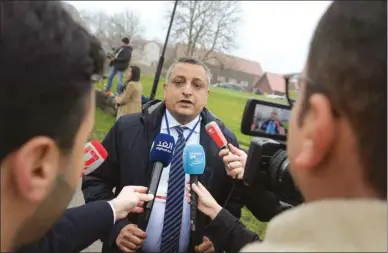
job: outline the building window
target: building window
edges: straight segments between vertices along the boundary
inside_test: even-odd
[[[247,87],[249,83],[246,81],[240,81],[240,85],[244,87]]]
[[[225,77],[223,76],[217,76],[217,82],[220,83],[225,82]]]
[[[237,84],[237,80],[233,79],[234,78],[229,78],[229,83],[236,84]]]

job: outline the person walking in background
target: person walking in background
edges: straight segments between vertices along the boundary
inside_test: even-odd
[[[118,75],[118,80],[117,93],[120,94],[123,90],[123,81],[124,73],[127,69],[129,65],[131,58],[133,48],[132,47],[129,43],[129,39],[127,38],[123,38],[122,41],[122,46],[117,49],[112,57],[109,58],[110,62],[110,70],[108,78],[108,82],[106,86],[105,92],[110,93],[112,87],[112,83],[114,78],[117,73]]]
[[[126,83],[123,87],[123,91],[120,95],[115,97],[115,103],[118,108],[117,116],[116,120],[121,116],[125,114],[129,114],[134,113],[141,112],[142,104],[142,94],[143,88],[140,82],[140,78],[141,74],[140,68],[137,66],[131,66],[128,75]]]

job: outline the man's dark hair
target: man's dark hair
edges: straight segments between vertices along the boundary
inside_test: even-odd
[[[125,44],[129,44],[129,39],[126,37],[122,39],[122,42]]]
[[[137,66],[132,66],[130,67],[131,71],[131,77],[130,81],[134,81],[136,82],[140,81],[141,73],[141,71],[139,67]]]
[[[333,109],[333,114],[338,117],[346,117],[350,122],[357,138],[358,152],[362,165],[366,170],[366,176],[378,192],[385,198],[387,193],[387,155],[386,150],[387,130],[386,111],[387,101],[387,27],[386,16],[387,6],[386,1],[334,1],[320,20],[311,42],[306,71],[308,80],[306,87],[306,94],[303,104],[303,113],[309,108],[308,99],[312,94],[317,92],[325,94],[331,102]]]
[[[99,42],[93,37],[80,25],[73,20],[59,1],[6,1],[0,3],[0,126],[0,160],[10,153],[16,150],[33,137],[38,136],[46,136],[55,140],[63,152],[69,152],[73,146],[75,137],[89,107],[88,103],[92,89],[92,76],[101,75],[105,56]]]

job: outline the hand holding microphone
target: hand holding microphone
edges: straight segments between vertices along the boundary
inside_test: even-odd
[[[247,157],[246,153],[230,144],[229,145],[227,141],[221,130],[214,120],[206,125],[205,129],[209,135],[220,149],[219,155],[223,160],[224,163],[227,168],[227,174],[235,179],[242,179],[244,174],[244,170]]]
[[[115,212],[116,221],[117,220],[125,218],[130,212],[139,213],[143,212],[143,207],[142,207],[144,203],[152,200],[154,196],[151,194],[147,194],[147,187],[139,186],[125,186],[121,191],[118,196],[110,201],[109,202],[112,206]]]
[[[198,185],[194,184],[187,184],[186,189],[187,191],[186,198],[189,204],[191,201],[192,193],[190,192],[194,192],[198,197],[198,209],[207,216],[211,218],[213,221],[218,214],[222,209],[222,208],[204,186],[199,182]]]
[[[247,154],[243,151],[235,147],[231,144],[229,142],[228,147],[230,149],[223,149],[219,152],[219,156],[223,159],[223,161],[228,168],[227,174],[232,177],[241,180],[243,177],[247,158]]]

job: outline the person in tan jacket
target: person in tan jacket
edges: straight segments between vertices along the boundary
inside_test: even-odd
[[[227,212],[216,203],[205,187],[192,185],[193,190],[198,194],[198,209],[212,219],[212,223],[217,222],[218,232],[209,235],[211,241],[216,242],[221,233],[225,243],[240,241],[253,242],[242,248],[242,252],[387,252],[387,124],[386,120],[387,110],[387,49],[386,38],[387,34],[386,15],[387,5],[386,1],[333,1],[319,22],[311,41],[306,67],[298,79],[300,93],[292,108],[287,141],[287,151],[290,173],[303,195],[305,203],[281,213],[270,221],[263,241],[249,233],[244,232],[245,226],[236,226],[239,220],[227,219]]]
[[[128,73],[128,78],[123,91],[119,96],[115,97],[115,103],[118,109],[116,121],[121,115],[130,114],[134,113],[141,112],[142,107],[141,100],[143,88],[140,82],[140,78],[141,74],[140,68],[136,66],[131,66]]]

